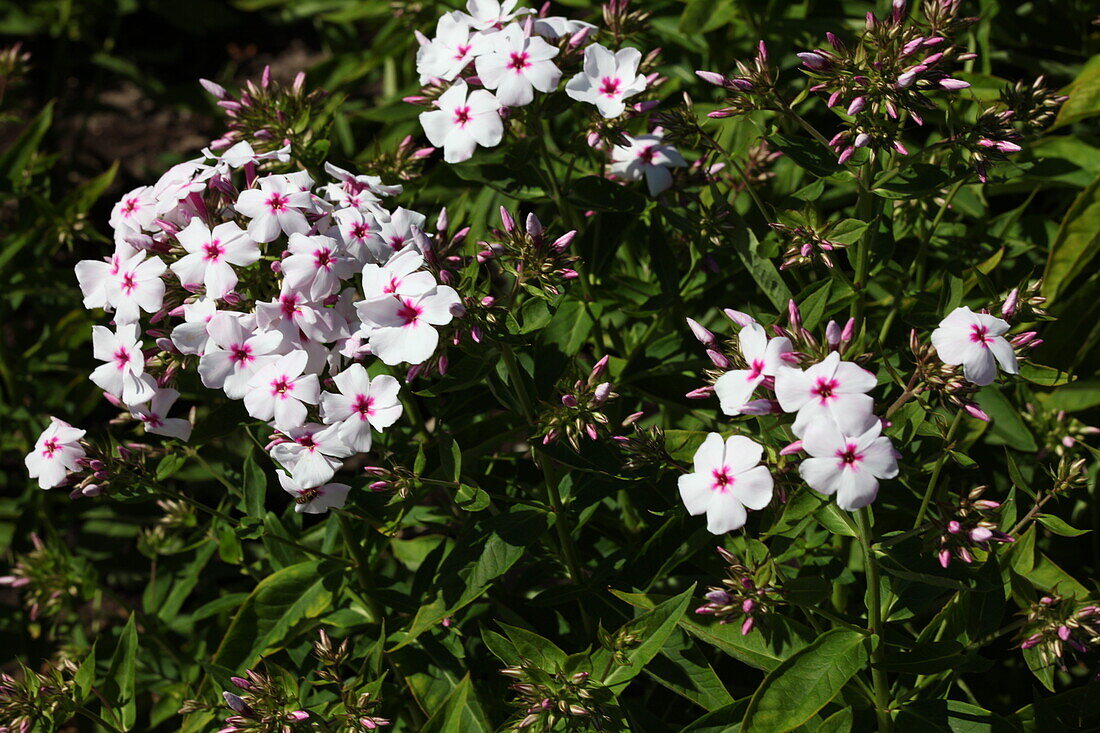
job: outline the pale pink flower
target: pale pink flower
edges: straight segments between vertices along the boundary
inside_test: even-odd
[[[522,106],[533,102],[535,90],[545,93],[555,91],[559,82],[562,71],[550,60],[559,54],[558,49],[537,36],[526,36],[520,25],[510,25],[489,37],[484,51],[474,60],[478,77],[487,89],[495,90],[497,100],[504,106]]]
[[[468,0],[466,7],[466,13],[470,24],[476,29],[482,31],[501,28],[510,21],[520,16],[533,13],[533,10],[526,8],[517,8],[518,0]]]
[[[138,337],[138,326],[134,323],[116,325],[115,333],[103,326],[93,326],[92,331],[94,357],[104,363],[91,373],[91,380],[102,389],[131,407],[149,401],[155,392],[153,380],[144,374],[144,357],[141,349],[142,344]]]
[[[803,370],[783,365],[776,372],[775,383],[776,396],[784,412],[798,412],[792,428],[795,435],[801,437],[809,424],[816,421],[834,422],[848,434],[857,434],[865,425],[873,410],[873,399],[865,393],[876,387],[876,376],[853,363],[841,361],[838,352],[831,352],[824,360]]]
[[[371,247],[379,260],[383,261],[395,253],[409,246],[415,239],[415,230],[423,231],[426,218],[423,214],[400,207],[391,213],[378,217],[378,238],[385,248]]]
[[[661,144],[662,135],[654,133],[635,137],[624,135],[628,144],[624,146],[615,146],[612,150],[612,159],[611,172],[614,176],[627,180],[635,181],[645,179],[651,195],[655,196],[671,187],[672,179],[670,168],[687,166],[687,163],[674,146]]]
[[[340,394],[323,392],[321,396],[321,412],[323,421],[337,426],[339,435],[345,444],[357,452],[367,452],[372,448],[372,428],[380,432],[391,425],[402,415],[403,407],[398,397],[400,383],[390,375],[379,375],[371,379],[363,365],[353,364],[333,377]]]
[[[118,275],[125,261],[135,256],[139,251],[124,241],[116,242],[116,251],[109,260],[81,260],[74,268],[83,297],[83,304],[86,309],[102,308],[108,310],[112,308],[108,286]]]
[[[996,376],[998,363],[1008,374],[1017,374],[1019,370],[1017,358],[1012,346],[1003,336],[1011,327],[1006,321],[988,314],[974,312],[966,307],[958,307],[945,317],[931,335],[931,340],[940,359],[947,365],[962,365],[965,378],[976,385],[983,386],[991,384]]]
[[[743,527],[747,517],[746,509],[761,510],[771,501],[774,480],[766,466],[759,465],[763,454],[763,447],[747,437],[736,435],[725,440],[717,433],[709,433],[693,458],[694,472],[680,476],[678,482],[680,495],[689,513],[693,516],[706,513],[709,531],[714,534],[720,534]]]
[[[438,343],[438,332],[435,327],[449,324],[456,310],[460,308],[461,299],[455,290],[448,286],[437,286],[416,295],[385,295],[357,303],[356,307],[363,324],[369,329],[369,341],[372,352],[386,364],[392,366],[400,363],[419,364],[431,357]]]
[[[574,100],[594,104],[601,115],[606,118],[618,117],[626,110],[624,99],[644,91],[647,85],[645,76],[637,73],[642,56],[638,49],[629,47],[613,52],[599,44],[592,44],[585,49],[583,70],[568,81],[566,88],[567,95]]]
[[[308,357],[305,351],[298,350],[281,357],[273,363],[259,369],[248,382],[248,391],[244,397],[245,407],[250,415],[261,420],[273,420],[279,430],[287,432],[306,423],[307,409],[305,404],[318,404],[320,390],[317,375],[313,373],[305,373]]]
[[[38,478],[38,486],[43,489],[54,488],[64,483],[69,472],[79,471],[78,461],[87,455],[80,441],[87,431],[76,428],[58,418],[50,417],[51,423],[37,439],[34,449],[24,459],[30,478]]]
[[[281,487],[295,498],[295,511],[299,513],[319,514],[325,513],[332,508],[339,508],[344,506],[351,486],[340,483],[331,483],[313,487],[305,487],[301,485],[285,472],[280,470],[277,474]]]
[[[299,339],[299,334],[303,334],[310,340],[322,342],[334,340],[347,325],[340,322],[339,314],[312,301],[302,293],[284,289],[276,301],[256,303],[256,322],[259,329],[264,331],[278,330],[286,340],[292,342]]]
[[[876,497],[880,479],[894,478],[898,472],[896,453],[888,438],[881,435],[882,426],[879,420],[872,415],[860,430],[849,434],[829,420],[819,419],[807,425],[801,446],[811,457],[803,460],[799,466],[799,473],[812,489],[827,496],[836,494],[838,507],[847,511],[854,511],[870,504]]]
[[[451,12],[440,17],[437,23],[435,38],[422,43],[416,55],[416,67],[422,84],[427,84],[433,77],[448,81],[454,80],[485,47],[487,36],[474,32],[470,26],[470,18],[459,12]]]
[[[207,326],[210,321],[218,312],[213,298],[205,297],[183,305],[183,312],[184,322],[175,326],[170,334],[173,345],[183,354],[188,355],[201,355],[205,352],[209,337]]]
[[[312,209],[312,193],[302,190],[285,176],[272,175],[258,180],[258,188],[252,188],[241,192],[235,206],[238,212],[250,218],[248,233],[253,240],[260,243],[272,242],[281,232],[289,235],[294,233],[305,234],[310,228],[303,210]]]
[[[766,381],[768,377],[774,377],[782,363],[781,355],[792,350],[791,341],[785,337],[777,337],[769,340],[764,329],[760,324],[753,322],[743,327],[739,334],[739,347],[749,369],[728,371],[718,378],[714,385],[715,394],[719,397],[722,411],[727,415],[738,415],[750,400],[757,387]]]
[[[445,162],[458,163],[469,159],[477,146],[493,147],[499,144],[503,135],[503,123],[499,115],[500,103],[492,93],[481,89],[469,93],[465,82],[459,79],[435,101],[437,109],[420,113],[419,119],[427,137],[433,146],[443,148]]]
[[[287,250],[291,255],[282,260],[282,271],[285,287],[302,293],[312,300],[319,301],[336,292],[341,280],[352,273],[352,261],[341,249],[337,241],[331,237],[320,235],[308,236],[296,233],[290,235]]]
[[[133,257],[120,261],[117,273],[106,282],[106,300],[114,309],[114,319],[117,324],[133,323],[139,320],[142,311],[153,313],[160,309],[163,304],[165,285],[161,277],[167,268],[161,259],[156,256],[146,259],[147,252],[143,250],[136,253]]]
[[[156,216],[155,199],[152,186],[143,186],[134,189],[124,195],[120,201],[113,207],[110,217],[110,226],[116,230],[126,225],[136,230],[151,230]]]
[[[325,426],[314,422],[285,431],[290,440],[276,444],[270,451],[272,457],[291,472],[292,477],[297,484],[304,487],[315,487],[328,481],[341,466],[345,457],[351,456],[354,451],[339,438],[337,425]]]
[[[209,338],[205,351],[199,362],[198,371],[204,385],[213,389],[223,389],[230,399],[243,399],[249,392],[249,382],[258,370],[278,361],[280,357],[276,352],[282,341],[282,336],[277,330],[253,333],[247,330],[239,317],[232,313],[222,312],[213,317],[206,327]]]
[[[189,439],[192,429],[192,425],[187,419],[179,418],[168,418],[167,414],[179,397],[179,391],[169,388],[157,389],[148,405],[136,406],[131,408],[131,414],[142,422],[147,433],[162,435],[173,437],[185,442]]]
[[[333,215],[335,222],[335,231],[339,233],[340,238],[348,255],[361,265],[380,259],[376,253],[385,252],[387,257],[391,249],[382,242],[378,234],[380,229],[375,215],[357,208],[351,207],[337,210]]]
[[[226,222],[218,225],[211,231],[202,220],[196,217],[177,236],[178,242],[189,253],[171,265],[171,269],[186,288],[193,289],[200,285],[204,287],[206,296],[217,299],[222,298],[235,288],[239,278],[232,266],[247,266],[257,262],[261,254],[258,245],[235,222]]]
[[[437,284],[432,273],[422,269],[424,262],[423,256],[412,248],[393,255],[384,265],[367,264],[363,269],[362,280],[364,296],[368,300],[384,295],[417,295],[430,289]]]

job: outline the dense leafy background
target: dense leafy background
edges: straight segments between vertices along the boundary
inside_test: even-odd
[[[0,33],[32,54],[26,83],[6,90],[0,132],[0,235],[0,547],[10,558],[29,549],[32,531],[71,553],[68,566],[78,582],[70,611],[57,619],[32,621],[14,593],[0,593],[0,640],[8,658],[36,663],[63,650],[81,659],[96,638],[101,679],[111,665],[138,730],[178,730],[181,701],[215,692],[264,653],[287,670],[302,669],[318,624],[352,637],[366,680],[385,675],[382,711],[406,729],[483,730],[504,722],[509,696],[498,656],[529,643],[515,626],[535,630],[571,654],[597,644],[596,627],[614,630],[631,620],[651,638],[611,683],[628,685],[619,700],[634,730],[722,730],[743,717],[765,731],[810,721],[810,729],[845,730],[851,723],[830,689],[811,686],[805,674],[843,681],[865,665],[862,646],[842,628],[821,635],[793,616],[765,637],[701,623],[682,612],[723,572],[710,535],[680,508],[671,472],[620,478],[621,457],[604,445],[550,451],[570,472],[562,481],[585,571],[580,586],[566,582],[545,512],[501,502],[484,511],[483,498],[424,488],[402,503],[360,491],[349,522],[369,562],[347,561],[339,521],[302,520],[269,485],[271,464],[235,425],[237,408],[200,407],[197,438],[208,466],[190,460],[173,475],[173,486],[241,518],[237,526],[200,517],[192,530],[175,530],[172,552],[154,556],[143,539],[162,514],[153,503],[70,502],[63,491],[41,492],[26,481],[21,461],[50,413],[82,426],[102,424],[113,415],[89,381],[91,316],[82,309],[71,266],[102,251],[109,207],[122,192],[149,181],[221,133],[220,115],[195,82],[205,76],[232,87],[270,62],[283,80],[305,68],[311,85],[347,96],[333,116],[330,157],[365,163],[418,129],[415,108],[400,101],[415,90],[413,28],[429,31],[440,7],[372,0],[29,1],[0,3]],[[871,291],[876,327],[895,309],[882,337],[902,343],[910,327],[932,328],[947,306],[1046,272],[1053,316],[1035,361],[1075,373],[1076,381],[1051,390],[1039,384],[983,392],[981,403],[996,418],[990,428],[970,424],[960,446],[969,459],[947,467],[953,489],[988,483],[1003,497],[1014,483],[1046,482],[1034,457],[1058,427],[1030,428],[1015,411],[1035,396],[1095,425],[1100,397],[1097,357],[1100,340],[1100,126],[1100,35],[1087,0],[981,1],[969,9],[982,17],[969,38],[979,57],[967,74],[975,100],[991,99],[1004,82],[1044,74],[1056,88],[1073,84],[1071,100],[1050,133],[998,169],[989,186],[966,185],[937,232],[919,292],[911,289],[921,237],[915,222],[935,216],[928,195],[954,180],[914,181],[893,195],[907,202],[891,231],[892,256]],[[760,263],[746,246],[712,247],[693,221],[666,214],[640,194],[584,178],[567,193],[572,207],[596,210],[576,244],[595,282],[587,307],[579,287],[519,352],[527,391],[547,404],[575,356],[587,363],[609,352],[619,399],[612,418],[645,408],[670,432],[716,429],[716,407],[683,399],[707,364],[683,322],[689,315],[717,326],[714,305],[774,314],[790,292],[800,297],[812,327],[848,312],[847,296],[802,273],[788,274],[785,285],[753,285],[744,270]],[[437,478],[475,477],[494,498],[543,481],[537,466],[505,447],[531,434],[494,346],[455,355],[449,377],[422,387],[426,422],[409,424],[383,442],[400,460]],[[639,47],[662,47],[663,97],[675,101],[687,89],[701,106],[714,102],[693,69],[728,69],[765,37],[784,74],[797,79],[793,53],[818,44],[825,31],[858,28],[871,2],[660,1],[644,3],[654,22]],[[479,238],[493,224],[500,203],[538,212],[559,231],[568,228],[523,151],[482,151],[464,167],[431,164],[424,177],[408,185],[402,203],[427,212],[443,204]],[[952,668],[965,663],[966,698],[1007,717],[1018,727],[1071,708],[1094,715],[1097,696],[1080,669],[1058,676],[1055,704],[1005,636],[977,654],[944,657]],[[946,638],[969,642],[1004,626],[1016,610],[993,566],[975,574],[952,574],[904,599],[917,633],[957,583],[988,589],[948,618]],[[1033,529],[1043,555],[1008,560],[1040,586],[1068,573],[1095,592],[1098,534],[1069,540],[1049,525]],[[824,214],[850,211],[854,189],[842,184],[807,193],[810,174],[795,153],[777,162],[763,195],[791,210],[810,197]],[[828,518],[771,550],[799,552],[843,593],[862,593]],[[906,709],[909,730],[925,730],[975,714],[966,703],[931,700]],[[1100,527],[1095,479],[1088,490],[1054,504],[1054,513],[1072,527]],[[904,452],[934,461],[942,443],[939,428],[915,423]],[[903,543],[893,558],[897,582],[922,580],[928,560]],[[568,153],[585,149],[574,117],[549,118],[553,140]],[[745,150],[756,129],[744,123],[712,127],[735,152]],[[880,498],[884,513],[918,494],[900,480]],[[738,215],[763,236],[763,222],[743,195],[734,202]],[[833,116],[819,103],[804,112],[822,129],[834,128]],[[298,540],[338,559],[317,559],[277,538]],[[795,652],[811,658],[792,676],[785,660]],[[590,13],[587,2],[563,2],[567,15]],[[718,275],[698,266],[703,251],[716,258]],[[779,245],[767,238],[759,251],[774,256]],[[541,325],[537,305],[521,321]],[[938,672],[934,659],[913,672]],[[199,716],[192,730],[215,729]]]

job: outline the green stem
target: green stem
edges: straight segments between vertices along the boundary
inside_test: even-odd
[[[878,232],[878,214],[882,204],[872,190],[876,162],[873,158],[864,165],[858,180],[860,188],[856,206],[856,218],[869,225],[854,247],[854,284],[856,295],[851,314],[855,321],[855,332],[860,334],[862,327],[867,295],[867,282],[870,266],[871,255]]]
[[[916,283],[918,293],[922,290],[925,283],[926,273],[926,260],[931,241],[955,197],[961,189],[969,180],[969,176],[965,176],[950,189],[931,224],[926,234],[922,238],[915,260]]]
[[[938,481],[943,468],[949,456],[948,451],[962,423],[963,411],[959,410],[955,415],[944,441],[944,449],[936,461],[917,516],[913,526],[917,528],[923,524],[926,514],[935,494]]]
[[[375,587],[370,571],[370,559],[355,535],[354,530],[348,517],[342,513],[336,513],[340,532],[346,546],[354,559],[354,569],[362,591],[362,595],[375,621],[382,621],[384,610],[371,594]]]
[[[872,532],[870,516],[870,509],[865,507],[857,512],[857,521],[859,528],[859,539],[863,549],[865,568],[867,576],[869,605],[868,610],[868,631],[878,637],[877,641],[872,650],[872,663],[879,666],[885,661],[886,645],[882,615],[879,568],[872,547]],[[872,680],[874,691],[876,713],[880,733],[892,733],[893,724],[889,709],[889,689],[886,672],[876,667],[872,667]]]

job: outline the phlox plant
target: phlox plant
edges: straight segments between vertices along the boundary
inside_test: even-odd
[[[41,432],[24,436],[25,507],[1,577],[35,658],[22,653],[0,678],[0,731],[56,730],[68,724],[106,731],[876,731],[1089,729],[1097,720],[1100,637],[1096,524],[1096,276],[1100,183],[1057,172],[1095,114],[1098,65],[1090,61],[1075,84],[993,75],[986,5],[947,0],[862,5],[825,31],[792,4],[610,1],[601,7],[470,0],[461,7],[398,4],[370,53],[385,61],[385,92],[365,114],[373,140],[356,142],[357,85],[315,75],[198,82],[222,117],[219,137],[116,197],[58,286],[82,306],[77,378],[84,407],[27,409]]]

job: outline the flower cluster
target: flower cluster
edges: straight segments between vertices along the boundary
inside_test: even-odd
[[[78,705],[77,686],[74,679],[79,667],[72,661],[67,659],[57,664],[50,664],[45,672],[37,672],[20,663],[18,677],[5,672],[0,675],[0,732],[25,733],[32,730],[62,729]]]
[[[562,394],[559,406],[554,406],[542,416],[543,424],[543,444],[549,444],[563,436],[575,450],[580,450],[580,442],[585,437],[591,440],[598,440],[601,426],[606,426],[608,419],[602,410],[605,403],[618,397],[610,382],[602,381],[609,358],[605,356],[594,365],[587,378],[575,380],[570,389]]]
[[[1065,669],[1066,659],[1095,653],[1100,647],[1100,609],[1095,602],[1082,603],[1078,600],[1051,594],[1042,597],[1025,612],[1026,624],[1022,633],[1021,649],[1035,649],[1043,666],[1058,665]]]
[[[940,506],[936,555],[942,567],[947,568],[953,556],[968,564],[974,561],[973,551],[976,547],[988,552],[990,542],[1008,543],[1015,541],[1012,537],[998,529],[1000,519],[994,514],[1001,506],[999,502],[980,498],[987,487],[981,486],[972,490],[954,506]]]
[[[223,699],[233,714],[227,717],[220,733],[241,733],[248,731],[279,733],[301,729],[297,724],[310,719],[310,713],[295,707],[294,701],[289,698],[283,685],[271,677],[249,669],[244,677],[232,677],[231,681],[243,694],[223,691]]]
[[[721,581],[721,586],[710,586],[705,596],[707,603],[695,610],[696,614],[712,615],[724,624],[741,619],[741,635],[747,635],[758,625],[759,621],[779,599],[779,589],[769,583],[759,583],[760,569],[751,569],[722,547],[717,547],[718,554],[727,562],[727,577]]]
[[[832,323],[827,330],[825,355],[817,359],[807,351],[819,344],[802,326],[799,309],[791,302],[789,329],[773,326],[773,337],[749,315],[728,309],[725,314],[740,328],[735,344],[721,345],[713,334],[695,322],[690,323],[697,338],[707,347],[708,355],[719,371],[713,387],[696,390],[692,396],[718,395],[722,411],[728,416],[786,413],[795,415],[789,428],[796,440],[781,451],[785,456],[805,451],[808,455],[799,466],[800,475],[812,489],[827,496],[836,495],[839,507],[852,512],[871,503],[877,494],[880,479],[897,475],[897,454],[888,438],[882,435],[883,423],[873,412],[874,400],[868,393],[876,386],[876,377],[854,362],[842,360],[841,355],[851,337],[851,323],[844,330]],[[772,477],[767,467],[759,466],[764,447],[743,436],[730,436],[723,451],[721,436],[711,432],[695,456],[695,471],[680,478],[680,493],[690,514],[708,513],[708,528],[715,534],[742,527],[746,519],[745,508],[761,509],[771,501]],[[771,396],[753,400],[759,389]],[[807,350],[795,351],[795,344]]]
[[[86,307],[107,312],[114,325],[93,327],[93,354],[103,363],[90,376],[111,401],[149,433],[187,442],[193,421],[170,415],[180,394],[173,386],[182,370],[195,370],[203,385],[242,402],[250,416],[275,428],[268,450],[281,467],[278,479],[302,512],[320,512],[343,505],[350,487],[330,481],[347,457],[372,450],[372,434],[386,430],[402,415],[398,380],[383,368],[407,364],[419,372],[436,351],[440,330],[464,311],[457,291],[440,281],[454,275],[443,268],[432,237],[424,231],[426,216],[403,208],[386,209],[381,200],[402,191],[373,176],[354,174],[328,163],[324,168],[332,180],[318,186],[306,171],[260,173],[289,161],[289,147],[260,154],[242,140],[218,156],[211,152],[170,169],[156,184],[128,192],[112,211],[115,249],[109,260],[84,260],[75,268]],[[106,465],[85,459],[84,432],[55,419],[25,461],[43,489],[62,484],[67,474],[90,466],[97,478],[110,479]]]
[[[31,621],[55,618],[66,609],[71,609],[90,595],[86,586],[94,580],[91,568],[71,555],[66,546],[58,542],[45,543],[35,532],[29,536],[34,547],[31,551],[17,557],[8,575],[0,576],[0,585],[19,591]]]
[[[520,717],[508,729],[518,731],[525,730],[550,731],[561,725],[566,730],[601,730],[611,721],[613,697],[610,690],[592,680],[588,672],[583,671],[570,674],[563,672],[547,673],[525,658],[519,664],[502,669],[501,674],[518,680],[509,686],[518,695],[511,703],[519,709]]]

